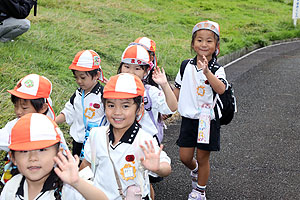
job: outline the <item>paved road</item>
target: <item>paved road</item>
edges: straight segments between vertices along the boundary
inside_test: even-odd
[[[207,194],[208,199],[300,199],[300,141],[299,137],[300,121],[299,117],[300,107],[300,40],[296,42],[265,48],[250,55],[226,67],[227,78],[233,83],[238,103],[238,111],[232,123],[221,128],[221,151],[212,153],[211,160],[211,175],[208,183]],[[186,200],[191,188],[188,170],[183,165],[178,158],[178,148],[175,143],[179,133],[180,121],[176,121],[165,131],[165,149],[172,160],[173,173],[161,182],[154,185],[157,200]]]

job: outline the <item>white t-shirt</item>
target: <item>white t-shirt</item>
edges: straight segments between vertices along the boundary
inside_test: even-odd
[[[19,174],[18,174],[8,181],[3,189],[1,193],[0,200],[28,200],[28,185],[26,179],[25,180],[23,186],[23,195],[19,196],[20,195],[16,195],[20,185],[23,175]],[[84,200],[83,196],[75,189],[69,185],[68,184],[64,184],[62,190],[62,200]],[[47,191],[43,191],[36,196],[35,199],[42,200],[55,200],[54,194],[54,190],[45,190]]]
[[[65,104],[65,108],[61,111],[65,116],[66,121],[70,126],[70,134],[75,141],[79,143],[83,143],[85,136],[85,127],[83,119],[83,112],[85,113],[86,119],[86,123],[92,122],[100,124],[104,116],[105,116],[103,104],[101,100],[102,92],[101,94],[102,87],[99,82],[97,84],[89,93],[85,94],[84,101],[84,112],[82,106],[82,91],[79,87],[75,92],[68,102]]]
[[[171,111],[167,104],[165,96],[163,91],[154,86],[148,85],[145,86],[144,101],[146,107],[147,101],[148,103],[146,92],[147,89],[152,103],[151,109],[157,124],[158,114],[158,113],[165,114],[171,114],[176,113]],[[153,136],[157,134],[159,132],[158,131],[155,125],[152,121],[148,111],[144,109],[144,115],[139,123],[140,123],[141,126],[143,130],[149,133]]]
[[[8,145],[9,147],[10,141],[10,137],[11,131],[13,127],[16,123],[18,120],[18,118],[17,118],[13,120],[8,122],[5,126],[4,128],[0,129],[0,150],[3,150],[8,152],[9,150]]]
[[[181,116],[192,119],[199,119],[200,115],[199,109],[202,104],[207,104],[213,107],[214,102],[213,99],[213,90],[208,82],[206,77],[203,73],[202,69],[199,70],[196,65],[190,63],[194,63],[194,59],[190,59],[192,60],[187,64],[182,78],[181,79],[180,69],[177,75],[175,81],[175,86],[180,86],[180,91],[178,103],[178,111]],[[223,67],[219,67],[215,74],[216,77],[223,80],[227,83],[226,78],[225,71]]]
[[[109,148],[110,155],[113,161],[119,176],[121,182],[124,195],[126,195],[126,190],[128,186],[135,185],[140,185],[142,189],[143,197],[148,195],[150,199],[150,188],[148,174],[148,170],[141,170],[142,166],[140,163],[140,158],[144,156],[144,155],[139,145],[141,144],[145,145],[145,141],[152,141],[155,146],[155,150],[158,151],[159,149],[157,142],[152,136],[140,128],[139,128],[137,124],[133,124],[126,132],[115,146],[112,146],[112,141],[114,138],[111,128],[110,130],[109,139],[110,143]],[[110,200],[121,200],[118,190],[118,187],[115,176],[113,166],[108,155],[106,133],[109,126],[104,127],[98,127],[91,129],[90,136],[85,145],[85,159],[92,164],[95,163],[95,172],[94,185],[102,190]],[[166,162],[171,163],[170,159],[163,150],[160,155],[160,162]]]

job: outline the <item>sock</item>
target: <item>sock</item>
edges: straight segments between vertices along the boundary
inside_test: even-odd
[[[202,194],[205,193],[206,188],[206,184],[205,186],[200,186],[198,183],[197,185],[196,190],[202,193]]]
[[[196,160],[196,165],[195,169],[192,170],[192,173],[197,174],[198,172],[198,162]]]

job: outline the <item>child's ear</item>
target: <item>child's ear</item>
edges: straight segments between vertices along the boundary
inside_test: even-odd
[[[13,155],[11,151],[8,152],[10,158],[14,165],[18,165],[17,164]]]
[[[38,113],[42,113],[42,114],[46,112],[48,108],[48,103],[44,103],[42,107],[38,112]]]
[[[144,111],[144,103],[141,103],[139,108],[137,110],[137,115],[140,116]]]

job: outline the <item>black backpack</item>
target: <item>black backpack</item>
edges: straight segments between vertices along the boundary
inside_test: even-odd
[[[218,95],[218,94],[214,92],[214,98],[218,98],[216,100],[216,104],[220,110],[222,115],[220,119],[220,125],[225,125],[229,124],[232,120],[234,116],[234,113],[237,111],[236,106],[236,99],[234,95],[234,91],[231,83],[228,82],[228,87],[222,95]],[[187,67],[188,62],[191,62],[194,66],[196,62],[196,58],[192,59],[185,60],[181,63],[180,70],[181,80],[183,77],[184,72],[186,65]],[[215,74],[215,72],[219,69],[220,65],[216,62],[216,58],[213,58],[213,59],[209,64],[212,73]],[[218,113],[217,109],[216,111],[215,109],[215,113]]]

